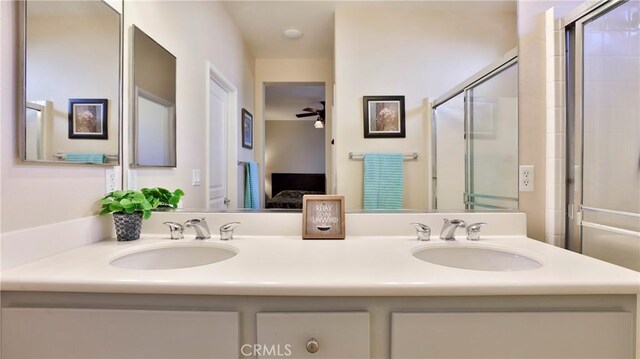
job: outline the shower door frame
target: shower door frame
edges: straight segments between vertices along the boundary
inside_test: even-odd
[[[579,253],[583,252],[582,230],[583,226],[582,215],[583,211],[588,211],[640,218],[640,214],[583,206],[584,134],[583,128],[584,122],[584,85],[583,81],[584,71],[584,25],[630,0],[603,0],[595,3],[587,3],[583,6],[576,9],[563,18],[563,23],[567,48],[565,53],[566,81],[565,91],[566,95],[567,154],[566,169],[566,201],[567,205],[565,219],[566,223],[565,248]],[[603,225],[593,224],[598,229],[628,235],[635,235],[635,232]]]
[[[507,197],[474,194],[470,188],[472,181],[472,176],[471,165],[469,159],[470,147],[469,124],[471,121],[472,106],[470,93],[472,89],[482,84],[505,71],[513,66],[518,64],[518,48],[516,47],[508,52],[501,58],[487,66],[457,86],[448,91],[431,103],[431,134],[432,146],[431,150],[432,186],[432,205],[434,209],[438,209],[437,204],[437,187],[438,183],[437,174],[437,123],[436,108],[444,104],[461,94],[464,94],[464,117],[463,122],[464,126],[465,146],[465,191],[463,195],[463,202],[467,210],[474,209],[474,206],[482,207],[492,210],[514,210],[512,209],[475,203],[474,197],[509,201],[513,200],[519,203],[519,198],[515,199]]]

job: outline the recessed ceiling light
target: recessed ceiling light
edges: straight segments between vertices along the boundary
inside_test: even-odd
[[[295,40],[293,39],[298,39],[302,37],[303,37],[303,33],[301,30],[293,28],[291,28],[283,31],[283,35],[288,39]]]

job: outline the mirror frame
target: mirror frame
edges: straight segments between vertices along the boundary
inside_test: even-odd
[[[118,16],[119,23],[118,30],[118,46],[119,50],[118,59],[118,85],[117,128],[118,137],[117,144],[117,152],[115,160],[109,163],[83,163],[62,161],[46,160],[26,160],[26,122],[27,98],[26,94],[27,58],[27,48],[26,43],[27,37],[27,0],[19,0],[17,5],[18,41],[17,51],[18,55],[17,74],[18,74],[16,99],[17,97],[17,124],[16,128],[17,144],[17,156],[21,164],[50,165],[93,167],[115,167],[120,166],[122,162],[123,146],[123,135],[122,131],[123,115],[123,37],[124,15],[105,0],[97,0],[106,6]]]

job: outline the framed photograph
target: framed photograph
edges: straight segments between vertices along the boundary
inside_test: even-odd
[[[345,239],[345,217],[344,196],[328,195],[305,195],[303,198],[303,218],[302,239]]]
[[[405,138],[405,109],[404,96],[363,96],[363,103],[364,127],[364,138]]]
[[[69,99],[69,119],[68,138],[73,139],[108,139],[108,99]]]
[[[242,110],[241,122],[242,134],[242,148],[253,149],[253,118],[252,114],[247,111],[244,107]]]

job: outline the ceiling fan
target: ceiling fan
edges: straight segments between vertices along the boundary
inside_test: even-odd
[[[314,127],[319,128],[323,128],[325,120],[325,101],[319,101],[323,108],[319,109],[309,107],[302,109],[303,113],[296,114],[296,118],[300,118],[316,116],[317,118],[315,124],[314,122]]]

